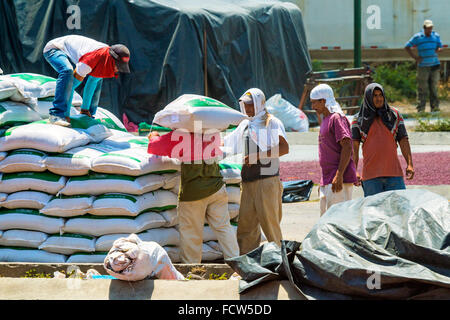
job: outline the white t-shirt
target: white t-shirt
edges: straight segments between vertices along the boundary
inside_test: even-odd
[[[108,46],[108,45],[86,37],[77,35],[69,35],[67,36],[60,37],[52,40],[47,43],[43,50],[43,54],[44,53],[52,49],[58,49],[64,52],[69,58],[76,66],[77,73],[81,76],[84,77],[92,71],[91,67],[78,61],[84,55],[88,53],[102,48]]]

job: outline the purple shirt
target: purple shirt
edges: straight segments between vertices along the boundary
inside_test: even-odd
[[[337,113],[333,113],[322,120],[320,128],[319,137],[319,161],[322,171],[322,175],[320,183],[322,186],[330,184],[335,176],[339,165],[342,147],[339,142],[344,138],[349,138],[351,141],[351,134],[350,123],[346,117]],[[352,183],[357,182],[355,166],[353,160],[353,149],[352,151],[350,161],[344,173],[343,178],[343,183]]]

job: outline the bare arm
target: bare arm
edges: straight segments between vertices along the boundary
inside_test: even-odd
[[[404,48],[407,52],[416,62],[417,63],[421,63],[419,62],[423,59],[420,57],[415,55],[411,48],[412,47],[406,47]]]
[[[406,173],[406,179],[409,180],[413,179],[415,172],[413,166],[412,155],[408,137],[403,137],[399,142],[400,149],[403,156],[404,157],[407,164]]]
[[[361,185],[361,178],[358,172],[359,153],[360,147],[360,141],[354,140],[353,141],[353,160],[355,165],[356,173],[358,181],[354,184],[357,186]]]
[[[332,191],[334,192],[338,192],[342,190],[343,186],[343,176],[346,169],[350,161],[351,157],[352,146],[350,138],[345,138],[339,141],[339,142],[342,148],[341,150],[340,159],[337,172],[332,182]]]
[[[73,73],[74,77],[81,82],[83,81],[84,77],[83,77],[78,74],[76,68]]]

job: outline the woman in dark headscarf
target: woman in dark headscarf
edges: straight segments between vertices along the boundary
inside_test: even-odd
[[[411,152],[407,134],[403,119],[398,111],[388,105],[383,88],[379,83],[371,83],[365,88],[364,99],[358,114],[356,114],[352,123],[352,134],[354,153],[353,153],[355,165],[357,169],[359,158],[359,146],[362,141],[363,159],[363,164],[362,177],[357,176],[362,183],[365,197],[371,195],[388,190],[405,189],[405,185],[403,179],[403,174],[397,154],[397,143],[400,145],[401,151],[407,163],[406,176],[408,180],[412,179],[414,175],[414,171]]]

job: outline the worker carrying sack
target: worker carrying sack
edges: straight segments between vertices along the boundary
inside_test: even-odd
[[[132,234],[126,238],[120,238],[114,242],[113,246],[104,260],[104,268],[109,274],[121,280],[132,281],[138,281],[147,278],[153,278],[169,280],[184,280],[184,276],[176,270],[167,253],[157,242],[143,242],[136,234]]]
[[[243,120],[248,118],[246,115],[228,106],[217,100],[205,96],[190,94],[185,94],[170,103],[162,110],[156,113],[153,122],[161,126],[173,129],[184,129],[190,132],[197,132],[213,129],[221,131],[226,129],[231,126],[237,126]],[[198,131],[196,125],[202,126]],[[199,123],[194,122],[199,121]]]

